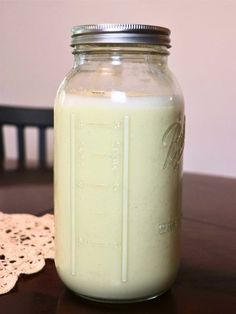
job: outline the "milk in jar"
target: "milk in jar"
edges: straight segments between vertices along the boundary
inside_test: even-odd
[[[182,96],[175,93],[145,94],[142,90],[133,92],[116,90],[106,91],[81,90],[73,88],[59,90],[55,103],[55,182],[56,265],[57,270],[63,282],[80,296],[105,302],[130,302],[153,298],[165,292],[173,283],[178,269],[180,257],[180,238],[182,167],[182,157],[184,138],[184,117]]]

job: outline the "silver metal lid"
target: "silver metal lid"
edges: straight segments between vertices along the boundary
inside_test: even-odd
[[[170,49],[170,29],[158,26],[138,24],[90,24],[88,25],[82,25],[76,26],[72,28],[72,39],[71,46],[91,44],[136,44],[159,45],[164,46]]]

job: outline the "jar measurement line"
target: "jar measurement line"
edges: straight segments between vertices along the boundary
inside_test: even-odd
[[[91,122],[80,122],[79,125],[80,128],[88,127],[89,125],[89,127],[102,128],[112,128],[117,129],[121,127],[122,126],[120,122],[119,121],[117,122],[111,123],[107,123]]]
[[[86,155],[87,154],[100,158],[114,158],[114,156],[115,154],[98,153],[91,151],[86,151]]]
[[[74,168],[76,164],[75,157],[76,156],[75,151],[76,136],[75,135],[75,114],[71,114],[70,117],[70,186],[70,203],[71,225],[71,236],[70,234],[71,240],[71,274],[74,276],[76,273],[75,269],[76,251],[76,236],[75,232],[76,228],[75,209],[76,204],[75,203],[76,194],[75,187],[75,170]]]
[[[121,152],[107,153],[102,153],[86,150],[82,148],[81,147],[78,151],[79,156],[81,159],[85,159],[85,155],[87,157],[94,157],[102,159],[110,159],[114,160],[115,159],[120,158]]]
[[[129,116],[125,115],[124,119],[123,136],[123,188],[122,221],[122,251],[121,274],[121,281],[123,282],[127,282],[128,278],[128,195],[129,167]]]
[[[76,184],[76,188],[77,187],[80,189],[86,188],[95,189],[111,189],[115,190],[115,191],[119,189],[120,185],[119,183],[110,184],[96,183],[91,184],[93,183],[91,183],[81,182],[78,184]]]

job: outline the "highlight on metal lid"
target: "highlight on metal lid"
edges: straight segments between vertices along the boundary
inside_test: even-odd
[[[80,25],[72,27],[72,39],[71,46],[91,44],[140,44],[155,45],[164,46],[170,49],[170,30],[167,28],[159,26],[139,24],[90,24],[86,25]]]

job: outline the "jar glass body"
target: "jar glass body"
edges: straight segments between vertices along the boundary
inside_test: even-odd
[[[184,138],[184,111],[182,94],[167,65],[167,55],[163,53],[163,47],[146,46],[136,47],[112,46],[107,48],[101,45],[84,47],[75,53],[75,65],[60,85],[55,102],[55,204],[56,250],[55,260],[58,273],[67,286],[81,296],[105,302],[131,302],[151,298],[161,294],[169,288],[174,280],[178,269],[180,254],[181,188],[182,184],[182,157]]]

